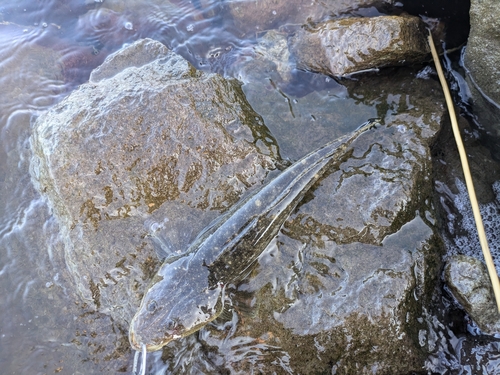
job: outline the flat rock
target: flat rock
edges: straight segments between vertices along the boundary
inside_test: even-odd
[[[303,27],[290,41],[290,51],[295,56],[298,68],[334,76],[342,76],[361,71],[388,66],[402,65],[425,61],[429,53],[426,29],[420,18],[411,16],[381,16],[369,18],[349,18],[339,19],[317,24],[313,27]]]
[[[448,286],[453,295],[483,332],[490,334],[500,333],[500,314],[497,308],[490,279],[485,265],[479,260],[473,257],[462,255],[454,255],[448,259],[445,269],[445,279]]]

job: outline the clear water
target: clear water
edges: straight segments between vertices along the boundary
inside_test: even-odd
[[[68,276],[63,255],[63,245],[58,226],[44,201],[34,189],[29,176],[29,138],[32,125],[37,116],[69,94],[77,85],[87,81],[90,71],[102,63],[106,56],[128,43],[143,37],[150,37],[160,41],[183,56],[198,68],[236,76],[242,73],[229,70],[231,60],[245,59],[246,51],[258,43],[259,33],[241,29],[230,20],[221,2],[176,0],[172,4],[159,1],[105,1],[59,0],[31,1],[4,0],[0,6],[0,144],[0,317],[0,365],[2,374],[48,374],[52,373],[77,374],[130,372],[133,358],[125,333],[115,330],[110,318],[83,305],[64,281]],[[299,127],[307,117],[316,136],[301,144],[294,144],[292,139],[282,144],[282,156],[294,159],[321,142],[321,120],[341,107],[355,114],[349,119],[337,118],[340,131],[345,131],[377,114],[377,108],[350,97],[342,86],[330,79],[296,71],[291,84],[285,87],[275,87],[264,79],[252,85],[269,85],[268,95],[255,110],[261,114],[277,136],[285,137],[288,130]],[[445,351],[447,366],[438,355],[433,361],[435,371],[458,366],[461,342]],[[498,361],[489,348],[478,345],[475,350],[477,362],[493,368]],[[161,352],[148,357],[151,368],[162,374]],[[331,109],[329,113],[310,112],[308,99]],[[103,337],[96,327],[108,324],[114,335]],[[256,92],[248,82],[244,87],[250,102]],[[368,15],[378,14],[378,9],[368,8],[361,13]],[[453,199],[459,204],[463,198],[461,190]],[[497,228],[495,212],[490,226]],[[455,336],[451,331],[443,342]],[[457,244],[466,241],[457,236]],[[464,229],[471,225],[464,219]],[[300,99],[312,91],[307,100]],[[485,205],[488,212],[496,210]],[[186,356],[193,352],[187,347]],[[320,8],[321,2],[312,1]]]

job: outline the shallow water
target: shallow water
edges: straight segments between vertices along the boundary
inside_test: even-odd
[[[243,88],[255,110],[261,114],[275,136],[281,140],[280,150],[283,157],[295,159],[322,142],[332,120],[337,124],[335,132],[342,133],[351,130],[368,118],[380,115],[377,104],[351,97],[344,86],[329,78],[302,72],[295,72],[290,84],[281,87],[264,78],[256,82],[246,82],[242,72],[230,70],[231,62],[245,60],[259,41],[259,33],[240,29],[231,21],[220,2],[178,1],[174,3],[133,1],[123,4],[117,1],[22,1],[6,0],[0,6],[0,111],[0,315],[0,365],[4,374],[70,373],[81,374],[126,372],[131,370],[133,356],[129,349],[126,334],[116,329],[114,337],[102,337],[93,328],[105,323],[115,328],[109,316],[97,313],[82,303],[66,281],[69,276],[63,253],[63,240],[59,233],[59,227],[43,198],[35,191],[29,176],[29,139],[34,119],[67,95],[79,84],[86,82],[91,71],[104,61],[105,57],[123,45],[143,37],[157,39],[183,56],[199,68],[239,77],[246,83]],[[439,372],[458,367],[460,348],[466,345],[474,345],[475,361],[488,368],[498,367],[498,358],[491,354],[497,343],[485,345],[459,339],[450,330],[445,339],[457,339],[456,343],[431,360],[431,368]],[[463,208],[461,224],[449,219],[468,233],[455,237],[456,246],[469,246],[463,251],[477,252],[477,246],[471,243],[470,224],[463,201],[463,191],[458,183],[458,191],[446,193],[456,207]],[[492,234],[498,233],[498,197],[494,197],[483,206],[490,215],[486,220]],[[185,355],[177,359],[179,369],[195,351],[196,340],[186,340]],[[150,367],[160,374],[164,366],[160,352],[148,356]],[[310,126],[310,136],[300,142],[295,141],[306,119]],[[322,103],[325,111],[310,110],[311,103]],[[364,16],[378,14],[378,10],[370,8],[363,11]],[[286,370],[287,354],[281,352],[282,368]],[[265,98],[257,98],[263,86],[267,94]],[[438,335],[448,331],[436,324]],[[348,119],[337,113],[353,113]],[[446,357],[447,365],[441,363],[440,355]],[[252,347],[256,353],[267,348]],[[244,342],[229,344],[236,348]],[[462,373],[475,373],[466,369]]]

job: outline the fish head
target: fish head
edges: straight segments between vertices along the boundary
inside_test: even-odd
[[[194,272],[189,265],[189,259],[180,258],[176,262],[163,264],[155,277],[151,286],[144,296],[137,312],[131,322],[129,332],[129,340],[133,349],[140,351],[143,344],[149,352],[158,350],[172,341],[192,334],[219,316],[223,308],[224,288],[222,284],[209,287],[209,272],[207,268],[201,267]]]

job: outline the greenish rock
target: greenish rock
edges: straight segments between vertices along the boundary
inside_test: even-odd
[[[260,263],[260,268],[249,282],[241,286],[235,308],[241,320],[234,333],[225,331],[222,325],[208,328],[209,333],[200,336],[202,344],[229,370],[244,372],[256,367],[281,372],[285,362],[292,373],[310,373],[367,374],[377,367],[377,373],[405,373],[422,368],[426,350],[414,341],[414,334],[408,327],[425,329],[425,324],[419,324],[417,320],[422,314],[414,297],[424,297],[418,287],[425,278],[419,266],[435,273],[434,265],[426,263],[432,258],[432,231],[420,218],[416,218],[395,234],[387,238],[381,246],[353,243],[344,246],[325,239],[321,245],[316,240],[323,234],[319,231],[304,234],[298,239],[292,239],[282,234]],[[246,355],[235,364],[230,359],[243,352],[242,345],[247,347]],[[249,348],[256,347],[267,354],[261,358]],[[417,244],[416,237],[428,241],[428,245]],[[252,303],[252,316],[245,312]],[[410,272],[414,267],[418,270],[415,278]],[[284,233],[289,234],[293,229],[286,227]]]
[[[309,27],[302,28],[290,41],[290,51],[295,56],[297,68],[334,76],[343,76],[358,72],[387,66],[406,65],[425,61],[430,52],[427,40],[427,34],[425,25],[420,18],[411,16],[378,16],[380,17],[347,18],[332,20]]]
[[[497,308],[489,276],[485,265],[479,260],[473,257],[464,255],[454,255],[447,260],[444,274],[446,283],[453,295],[483,332],[490,334],[496,334],[500,333],[500,314]]]

